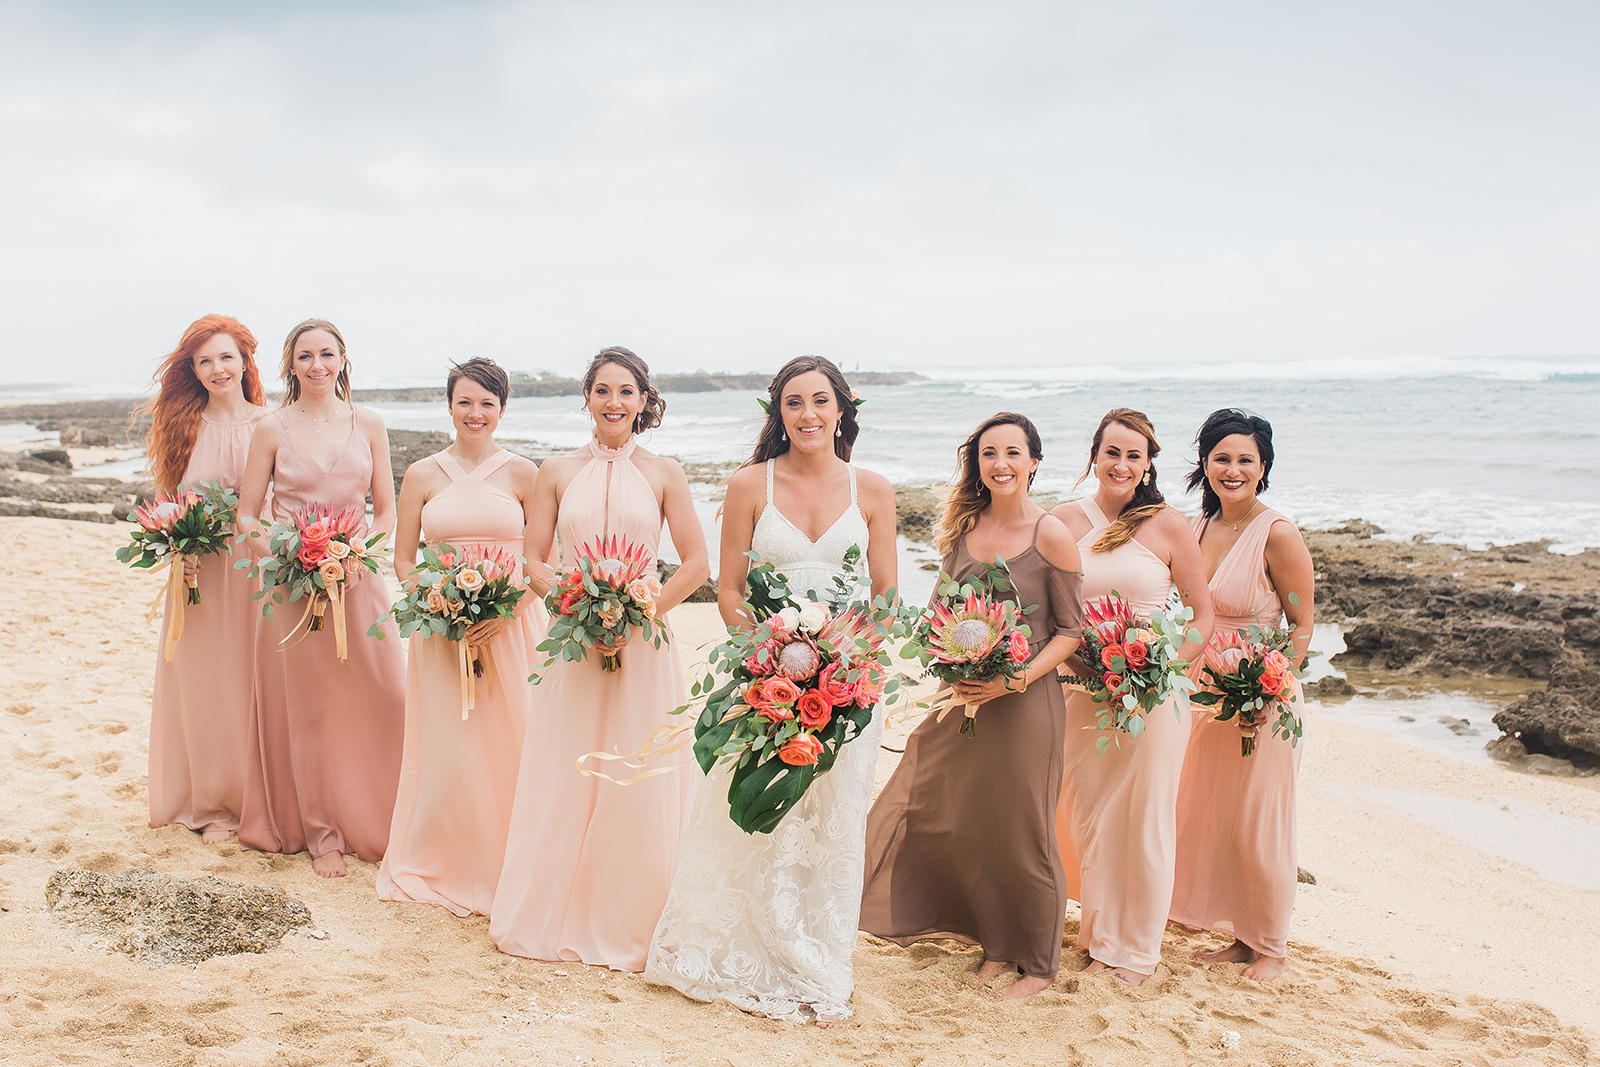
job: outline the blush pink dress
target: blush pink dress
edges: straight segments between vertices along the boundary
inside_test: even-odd
[[[385,640],[367,637],[368,627],[389,609],[389,598],[381,576],[368,572],[347,594],[348,660],[337,660],[332,626],[283,641],[300,616],[302,603],[276,605],[271,619],[262,618],[257,634],[256,673],[239,840],[245,848],[278,853],[309,852],[313,859],[335,851],[376,863],[386,850],[398,782],[404,722],[404,671],[402,645],[391,619],[384,622]],[[273,519],[282,522],[311,503],[363,508],[372,473],[372,457],[352,414],[348,441],[331,470],[325,471],[302,445],[282,411],[273,414],[285,424],[283,438],[275,459],[272,506]]]
[[[170,620],[163,618],[157,656],[150,729],[148,783],[151,826],[179,824],[198,831],[237,829],[242,802],[247,728],[253,682],[255,645],[260,606],[247,598],[258,586],[246,571],[233,569],[237,557],[231,553],[201,557],[198,580],[202,603],[186,605],[184,631],[170,662],[161,654]],[[198,490],[202,483],[212,481],[236,490],[244,474],[250,439],[257,421],[268,413],[263,409],[243,421],[228,424],[203,415],[181,484]]]
[[[1302,747],[1260,728],[1251,757],[1240,755],[1240,734],[1235,722],[1216,722],[1211,711],[1196,704],[1178,800],[1178,847],[1171,919],[1191,927],[1224,930],[1263,955],[1284,958],[1297,884],[1295,792]],[[1266,509],[1247,526],[1208,582],[1216,614],[1216,632],[1282,624],[1282,605],[1265,572],[1264,555],[1271,526],[1290,519]],[[1195,520],[1196,535],[1203,535],[1207,520],[1203,515]]]
[[[1070,895],[1080,902],[1082,912],[1077,944],[1099,963],[1149,975],[1160,960],[1161,943],[1172,895],[1176,828],[1176,798],[1190,723],[1177,716],[1173,702],[1157,706],[1146,717],[1146,729],[1137,740],[1120,733],[1101,755],[1096,756],[1097,721],[1101,708],[1086,692],[1068,693],[1064,784],[1055,823]],[[1083,563],[1085,601],[1115,592],[1131,602],[1137,615],[1166,607],[1172,584],[1169,567],[1135,539],[1107,553],[1089,550],[1110,522],[1090,497],[1077,502],[1091,521],[1092,530],[1078,541]]]
[[[526,679],[543,635],[542,610],[536,602],[489,643],[491,673],[487,694],[481,691],[467,719],[462,719],[458,644],[442,637],[413,635],[409,640],[404,751],[389,846],[376,880],[376,893],[382,900],[435,903],[459,915],[489,913],[503,860],[525,732],[530,692]],[[514,456],[503,450],[467,472],[445,451],[433,456],[451,481],[422,507],[423,532],[431,545],[444,543],[459,551],[473,546],[501,548],[520,556],[523,548],[524,509],[513,496],[485,480]],[[525,601],[537,600],[532,592],[524,592]]]
[[[506,953],[550,961],[575,961],[630,971],[643,970],[652,933],[664,908],[674,871],[693,760],[668,773],[622,786],[577,774],[574,762],[589,752],[627,753],[643,746],[658,727],[676,724],[669,712],[684,702],[685,690],[677,649],[669,642],[657,650],[635,630],[621,653],[620,670],[603,672],[598,657],[552,663],[533,692],[504,865],[491,912],[490,939]],[[559,505],[558,528],[564,568],[575,565],[577,546],[602,535],[618,535],[657,553],[663,516],[651,486],[633,462],[633,440],[616,454],[605,454],[591,441],[588,461],[567,487]]]

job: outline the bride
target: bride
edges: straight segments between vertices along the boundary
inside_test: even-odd
[[[880,713],[861,736],[845,745],[832,769],[821,775],[771,834],[747,834],[732,822],[726,801],[730,771],[719,764],[698,787],[691,800],[669,898],[650,945],[644,977],[702,1001],[724,1000],[746,1011],[803,1023],[811,1015],[823,1022],[847,1019],[863,875],[865,826],[883,726]],[[751,459],[729,479],[722,530],[719,610],[729,626],[753,626],[742,607],[751,548],[784,574],[795,592],[827,594],[852,546],[864,550],[874,598],[896,586],[896,519],[893,489],[885,478],[847,463],[859,430],[851,392],[840,370],[828,359],[804,355],[787,363],[770,384],[767,417]]]

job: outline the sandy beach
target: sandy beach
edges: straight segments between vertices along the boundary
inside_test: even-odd
[[[143,618],[159,579],[128,571],[112,559],[122,526],[38,518],[0,518],[0,571],[15,594],[0,609],[4,699],[0,737],[0,930],[6,949],[0,985],[0,1055],[7,1064],[602,1064],[967,1063],[1586,1064],[1600,1054],[1600,984],[1590,959],[1600,939],[1600,894],[1471,846],[1416,811],[1549,809],[1590,835],[1600,829],[1600,779],[1537,777],[1433,754],[1311,711],[1301,790],[1301,864],[1317,881],[1300,886],[1287,977],[1267,987],[1242,981],[1238,965],[1199,967],[1188,956],[1217,938],[1170,932],[1155,979],[1131,993],[1108,978],[1076,975],[1085,960],[1068,948],[1059,984],[1024,1004],[1006,1003],[964,988],[977,950],[946,942],[904,950],[862,935],[856,954],[855,1018],[834,1028],[796,1027],[690,1001],[632,975],[510,958],[490,946],[485,918],[457,919],[437,908],[380,903],[373,894],[375,867],[357,862],[343,881],[317,879],[306,860],[204,846],[186,829],[147,827],[145,771],[154,629]],[[168,875],[276,885],[308,906],[314,925],[267,953],[217,957],[194,967],[134,962],[50,913],[43,891],[52,871],[70,868],[109,872],[145,867]],[[714,607],[686,604],[672,619],[687,655],[718,633]],[[913,716],[897,716],[881,755],[880,782],[888,773]]]

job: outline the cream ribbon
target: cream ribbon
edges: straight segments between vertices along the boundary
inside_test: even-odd
[[[478,697],[491,695],[492,689],[493,660],[488,643],[473,645],[463,639],[457,642],[462,714],[462,721],[468,721],[470,711],[475,709]],[[481,671],[482,678],[481,687],[477,677]]]
[[[164,601],[168,625],[163,650],[164,661],[171,662],[184,630],[188,589],[197,587],[198,581],[191,587],[184,577],[184,562],[189,559],[198,562],[200,556],[191,554],[174,553],[166,560],[149,569],[154,573],[164,568],[168,569],[168,578],[147,610],[147,623],[153,621],[161,611]]]
[[[692,744],[696,722],[692,721],[674,726],[664,725],[658,726],[644,746],[636,752],[625,755],[595,751],[579,757],[575,763],[575,770],[581,776],[598,778],[623,787],[650,778],[675,771],[690,764],[687,760],[664,767],[653,768],[620,780],[599,771],[584,767],[587,760],[623,761],[625,766],[643,768]],[[720,722],[725,723],[749,713],[752,709],[748,704],[734,704]]]
[[[308,596],[306,608],[297,622],[280,642],[280,650],[289,643],[304,625],[307,629],[294,644],[305,638],[310,632],[323,629],[323,619],[331,614],[335,643],[335,655],[341,661],[348,660],[348,639],[343,592],[343,581],[335,583],[326,590],[315,590]]]

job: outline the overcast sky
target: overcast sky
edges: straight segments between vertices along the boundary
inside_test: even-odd
[[[875,367],[1596,354],[1600,342],[1600,6],[1590,2],[1160,3],[818,3],[0,3],[0,381],[138,380],[196,316],[215,311],[241,317],[273,356],[293,322],[317,314],[342,327],[362,377],[435,374],[447,358],[489,354],[511,367],[572,371],[603,344],[628,344],[662,370],[770,368],[803,351]]]

